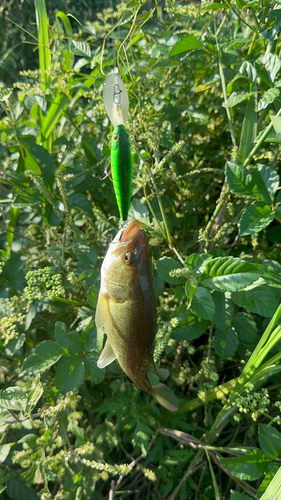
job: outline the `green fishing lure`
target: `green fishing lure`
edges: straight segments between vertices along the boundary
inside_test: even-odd
[[[106,108],[109,117],[114,127],[111,144],[111,169],[114,189],[116,198],[121,220],[126,222],[130,205],[131,193],[132,163],[131,157],[130,142],[125,127],[127,117],[129,108],[129,101],[126,88],[119,74],[112,74],[107,77],[104,87],[104,91],[103,95]]]

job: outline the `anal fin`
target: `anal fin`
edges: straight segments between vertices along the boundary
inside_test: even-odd
[[[158,368],[157,367],[156,372],[158,376],[161,380],[166,380],[169,375],[169,370],[165,368]]]
[[[151,393],[156,400],[163,406],[170,411],[174,412],[178,410],[178,403],[177,399],[172,390],[165,385],[161,383],[154,386],[152,386]]]
[[[111,363],[116,359],[116,356],[108,340],[108,338],[102,352],[97,362],[97,366],[100,368],[104,368],[105,367]]]

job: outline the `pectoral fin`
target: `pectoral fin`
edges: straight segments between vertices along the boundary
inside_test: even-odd
[[[174,412],[178,410],[178,402],[176,397],[170,388],[169,388],[165,385],[161,383],[154,386],[152,386],[151,393],[156,400],[163,406],[167,409]]]
[[[108,340],[107,340],[103,350],[97,362],[97,366],[100,368],[104,368],[116,359],[116,356]]]
[[[98,301],[97,305],[96,310],[95,320],[97,328],[99,329],[105,326],[109,316],[109,310],[108,295],[106,294],[99,293]]]

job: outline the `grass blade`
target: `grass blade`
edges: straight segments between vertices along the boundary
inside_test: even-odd
[[[48,72],[51,66],[51,54],[49,42],[49,36],[48,32],[49,26],[49,21],[46,9],[45,0],[34,0],[35,6],[36,21],[38,34],[39,46],[39,64],[41,72],[42,80],[42,90],[45,91],[48,86],[49,81],[49,77]]]

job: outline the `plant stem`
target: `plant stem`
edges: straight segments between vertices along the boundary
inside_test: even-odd
[[[257,152],[273,127],[273,123],[271,121],[264,131],[257,142],[254,147],[251,151],[246,159],[243,164],[243,168],[244,167],[248,166],[253,157]],[[281,108],[280,108],[276,115],[276,116],[280,116],[281,114]]]

